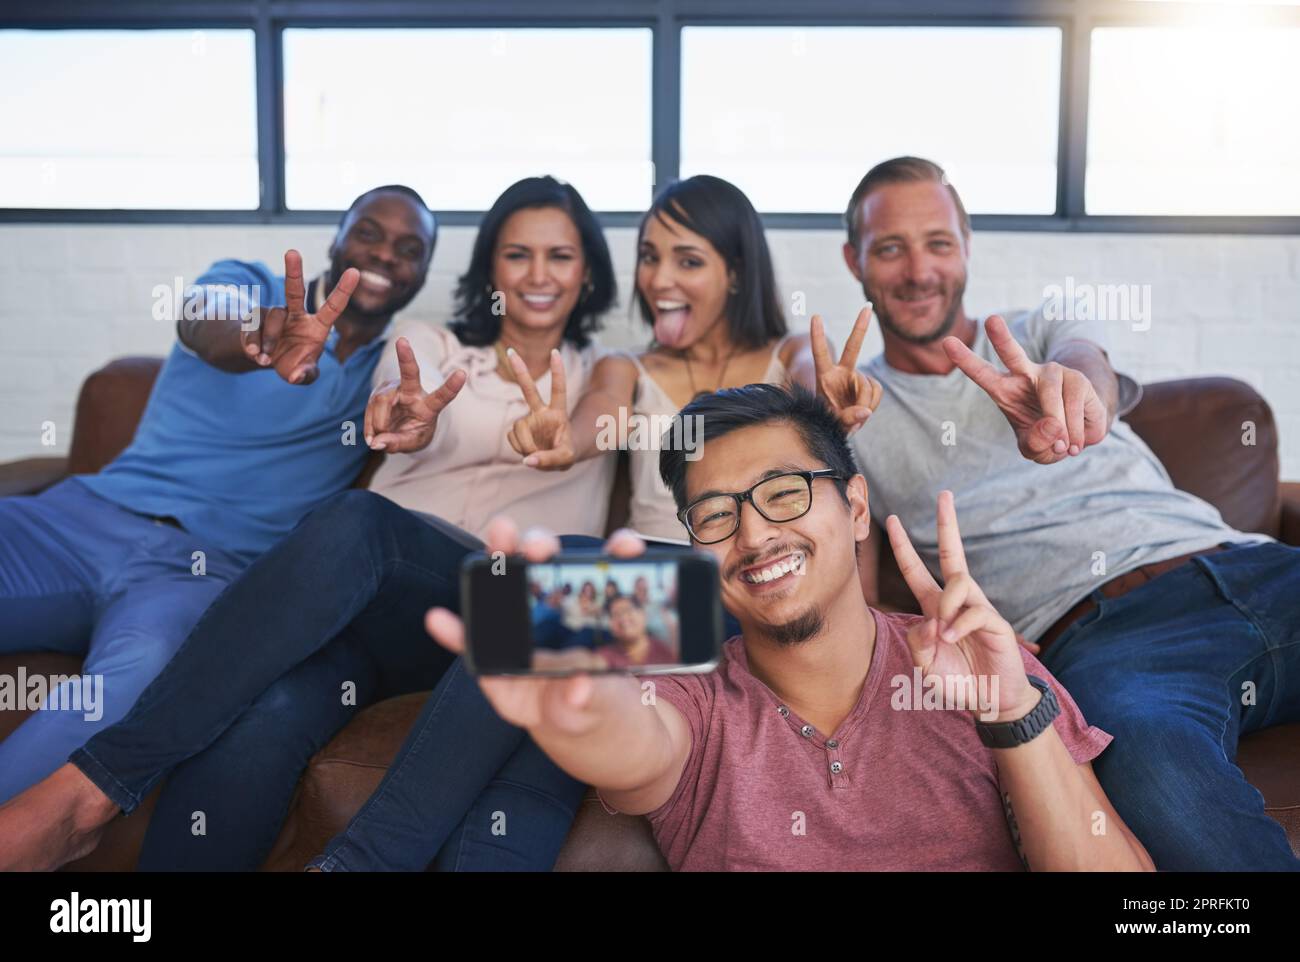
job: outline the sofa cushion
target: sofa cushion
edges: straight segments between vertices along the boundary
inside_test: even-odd
[[[125,449],[132,439],[164,359],[157,357],[123,357],[115,360],[88,376],[83,383],[77,402],[74,428],[68,460],[68,472],[72,474],[96,473]]]
[[[0,677],[10,678],[15,686],[21,670],[27,677],[40,676],[77,676],[81,671],[82,658],[58,653],[29,653],[31,654],[0,655]],[[25,720],[31,711],[24,709],[0,710],[0,741],[2,741]]]

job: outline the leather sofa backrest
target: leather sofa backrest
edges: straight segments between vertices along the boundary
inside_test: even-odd
[[[1142,402],[1124,419],[1157,455],[1178,488],[1190,492],[1217,507],[1227,523],[1240,530],[1278,536],[1280,515],[1278,432],[1270,406],[1249,384],[1227,377],[1207,377],[1145,384]]]
[[[67,470],[72,474],[96,473],[115,458],[131,441],[163,362],[161,357],[122,357],[114,360],[86,378],[79,393]]]

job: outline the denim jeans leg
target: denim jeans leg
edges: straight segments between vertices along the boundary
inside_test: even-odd
[[[587,787],[560,770],[530,738],[525,737],[519,748],[483,792],[440,851],[433,867],[439,871],[552,871]]]
[[[1045,654],[1043,661],[1076,700],[1088,721],[1111,733],[1115,740],[1094,763],[1095,772],[1113,805],[1162,870],[1298,870],[1300,866],[1280,825],[1265,813],[1262,798],[1234,763],[1239,734],[1259,726],[1260,705],[1242,705],[1241,693],[1247,681],[1271,693],[1276,683],[1274,652],[1259,625],[1225,597],[1200,563],[1189,563],[1117,599],[1103,599],[1098,610],[1059,639]]]
[[[477,545],[470,536],[423,522],[385,498],[365,491],[348,491],[309,514],[290,535],[247,568],[206,611],[175,656],[119,722],[93,737],[70,759],[126,812],[132,811],[160,776],[213,743],[272,684],[316,653],[350,625],[376,639],[391,631],[418,633],[432,653],[432,644],[422,632],[420,605],[456,605],[459,562]]]
[[[486,787],[527,737],[523,731],[501,719],[483,696],[477,682],[458,658],[435,688],[383,781],[343,832],[329,842],[322,855],[311,863],[327,871],[424,871]]]
[[[148,826],[137,867],[138,871],[253,871],[260,867],[273,846],[302,773],[312,756],[361,710],[375,686],[375,669],[362,645],[345,633],[266,689],[209,747],[174,768],[167,777]],[[358,698],[346,698],[343,684],[352,684]]]

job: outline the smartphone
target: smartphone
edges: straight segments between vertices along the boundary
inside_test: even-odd
[[[588,672],[641,674],[707,672],[717,665],[724,633],[717,564],[711,556],[684,550],[650,549],[636,558],[615,558],[593,552],[560,554],[545,562],[531,564],[520,557],[470,555],[461,569],[461,611],[466,631],[466,665],[473,674],[562,676],[576,672],[549,663],[555,653],[579,647],[590,652]]]

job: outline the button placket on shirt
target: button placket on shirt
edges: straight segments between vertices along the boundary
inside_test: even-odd
[[[846,788],[851,786],[846,767],[841,756],[841,744],[838,738],[821,739],[813,725],[804,723],[797,730],[798,734],[820,748],[825,757],[826,769],[831,788]],[[789,708],[781,704],[777,710],[780,715],[794,726]]]

